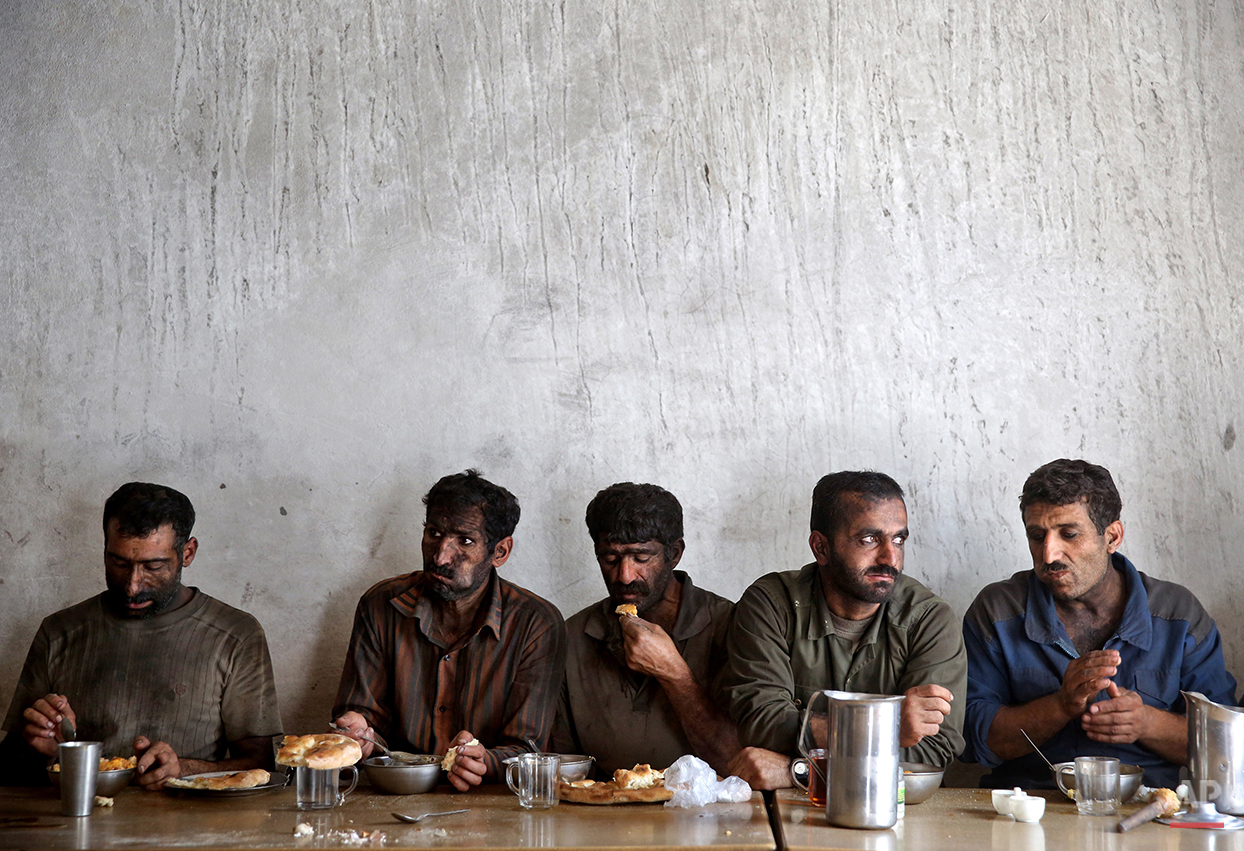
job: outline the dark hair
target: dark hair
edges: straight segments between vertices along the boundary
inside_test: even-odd
[[[1119,520],[1122,505],[1120,496],[1110,473],[1106,468],[1083,460],[1059,459],[1041,466],[1030,475],[1024,485],[1020,500],[1021,515],[1033,504],[1067,505],[1083,501],[1099,535],[1104,534],[1106,527]]]
[[[130,482],[117,489],[105,502],[103,517],[103,528],[106,536],[112,520],[117,520],[119,534],[126,537],[144,538],[165,525],[172,525],[175,536],[174,547],[179,556],[190,537],[195,520],[195,512],[189,499],[177,490],[158,484],[138,482]]]
[[[517,500],[511,492],[485,479],[473,468],[460,473],[446,476],[437,481],[422,499],[429,512],[442,510],[455,515],[477,508],[483,513],[486,544],[490,551],[503,539],[511,536],[520,518],[520,508]]]
[[[820,532],[831,539],[838,529],[848,522],[850,513],[843,497],[849,494],[874,502],[892,499],[903,499],[903,490],[894,479],[887,475],[876,471],[842,471],[823,476],[814,488],[810,521],[811,530]]]
[[[666,560],[675,557],[675,545],[683,538],[683,511],[675,495],[656,485],[625,482],[614,484],[598,493],[587,506],[585,520],[593,543],[630,544],[657,541],[664,546]]]

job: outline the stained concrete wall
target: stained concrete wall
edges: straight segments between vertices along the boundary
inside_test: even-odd
[[[1055,456],[1086,456],[1113,469],[1125,498],[1126,552],[1152,574],[1190,584],[1224,627],[1229,662],[1244,674],[1241,487],[1241,266],[1244,250],[1244,5],[1205,0],[1002,2],[547,3],[182,1],[166,3],[17,1],[0,7],[0,493],[0,683],[6,700],[40,616],[102,589],[100,507],[109,491],[135,477],[178,485],[197,503],[201,552],[185,580],[256,614],[269,631],[289,730],[319,729],[332,701],[355,600],[375,580],[418,566],[422,492],[440,475],[474,465],[518,494],[525,512],[505,575],[553,599],[567,615],[603,593],[580,518],[592,493],[615,480],[655,480],[679,494],[688,512],[688,569],[705,585],[735,597],[760,573],[803,563],[810,487],[828,470],[865,465],[891,472],[910,489],[909,569],[962,611],[980,586],[1026,565],[1015,498],[1027,472]]]

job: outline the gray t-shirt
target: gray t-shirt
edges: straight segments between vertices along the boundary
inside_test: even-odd
[[[190,602],[170,612],[140,620],[121,619],[110,613],[101,594],[47,617],[35,635],[3,727],[19,737],[24,724],[22,711],[49,693],[65,694],[76,714],[78,739],[103,742],[103,756],[133,755],[132,740],[139,735],[168,742],[180,758],[219,760],[227,755],[229,742],[280,734],[281,724],[271,661],[264,632],[254,617],[196,590]]]
[[[864,619],[854,620],[842,618],[830,612],[830,617],[836,638],[847,643],[853,655],[872,622],[876,614]]]

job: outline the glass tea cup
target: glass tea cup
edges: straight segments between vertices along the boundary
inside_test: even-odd
[[[299,809],[305,810],[328,809],[342,804],[349,793],[357,786],[358,772],[356,766],[347,766],[343,768],[316,769],[303,766],[295,768],[296,804]],[[350,784],[344,791],[340,791],[340,772],[348,770],[351,774]]]

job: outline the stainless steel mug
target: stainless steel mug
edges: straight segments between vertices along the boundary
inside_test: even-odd
[[[61,813],[65,816],[84,817],[92,814],[100,765],[101,742],[63,742],[59,746]]]
[[[1188,727],[1188,763],[1192,779],[1192,794],[1196,801],[1214,803],[1218,812],[1244,816],[1244,710],[1215,703],[1198,692],[1181,692],[1185,696]]]
[[[886,829],[897,822],[897,789],[900,776],[899,751],[900,718],[903,696],[879,695],[825,690],[813,695],[805,712],[804,727],[809,729],[822,714],[826,724],[827,793],[826,816],[830,824],[852,828]],[[828,703],[823,711],[817,708],[819,702]]]

